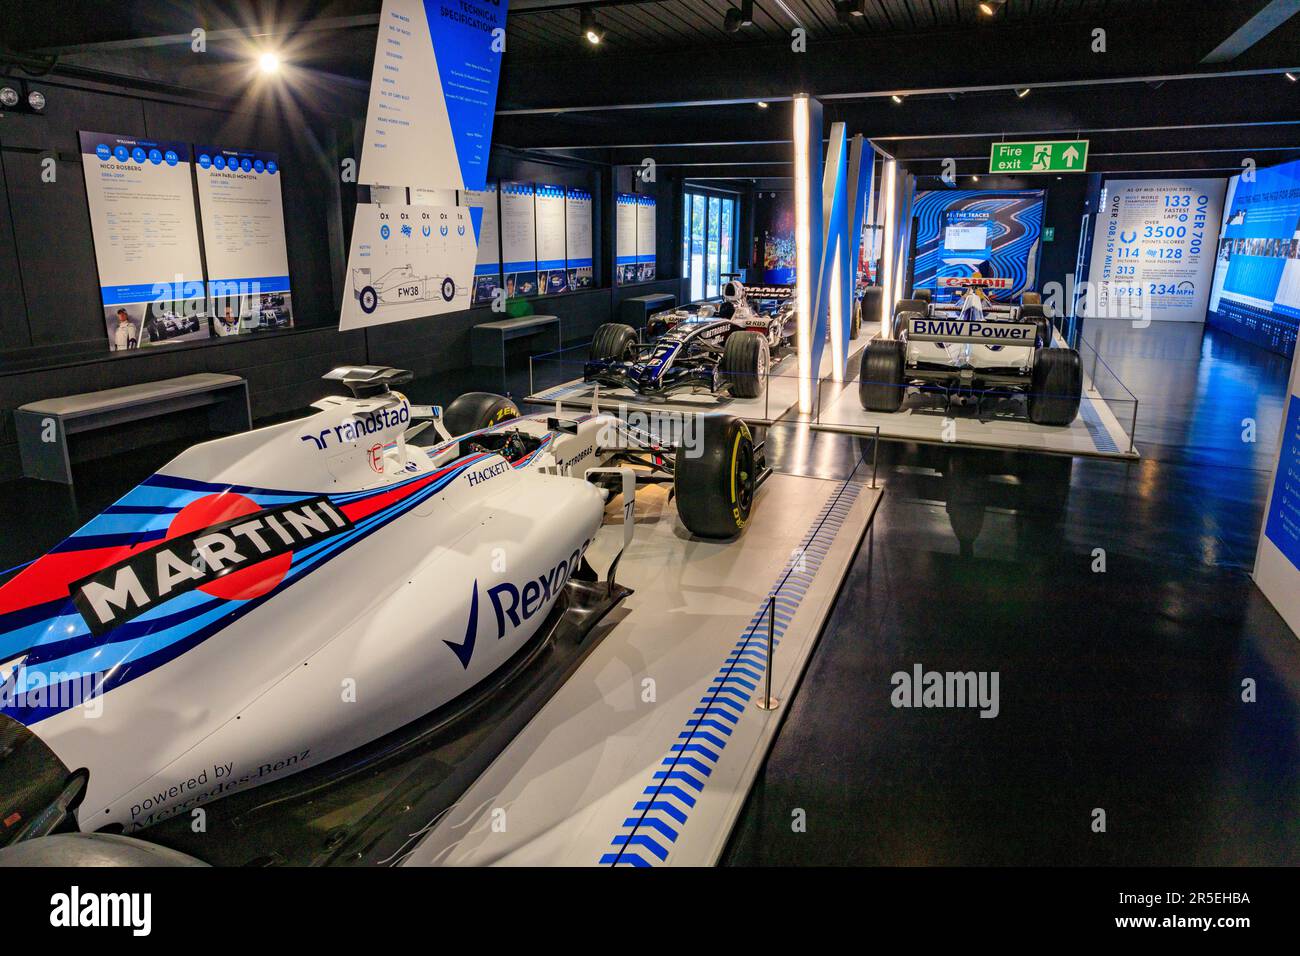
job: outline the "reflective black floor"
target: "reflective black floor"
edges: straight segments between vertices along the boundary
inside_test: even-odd
[[[1249,580],[1289,363],[1230,337],[1193,325],[1085,329],[1106,363],[1138,394],[1140,462],[1133,464],[885,443],[880,460],[887,493],[724,856],[728,864],[1292,864],[1300,862],[1300,644]],[[935,671],[997,671],[999,716],[983,720],[974,709],[904,709],[891,706],[892,675],[918,664]],[[1254,680],[1257,703],[1242,702],[1245,679]]]

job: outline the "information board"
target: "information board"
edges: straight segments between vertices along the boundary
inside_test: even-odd
[[[1293,355],[1285,416],[1278,442],[1279,450],[1270,482],[1266,508],[1253,571],[1254,581],[1294,632],[1300,635],[1300,351]]]
[[[497,289],[501,287],[501,266],[498,197],[498,183],[490,182],[485,190],[479,191],[466,190],[461,192],[462,206],[482,210],[478,235],[477,258],[475,270],[473,301],[476,305],[490,302]]]
[[[637,207],[637,195],[632,193],[617,193],[616,198],[615,247],[615,272],[616,284],[628,284],[636,281],[637,262],[637,223],[636,219]]]
[[[637,230],[636,281],[650,281],[656,278],[656,228],[657,210],[656,199],[652,196],[642,194],[637,196]]]
[[[280,158],[272,152],[196,145],[194,153],[213,331],[220,336],[293,327],[292,302],[281,189]]]
[[[477,250],[472,212],[468,207],[444,207],[359,203],[356,208],[340,325],[341,331],[468,309]]]
[[[1118,318],[1136,321],[1205,321],[1225,187],[1223,179],[1106,180],[1098,206],[1083,314],[1095,318]]]
[[[116,134],[81,131],[79,135],[106,332],[112,351],[209,337],[210,327],[204,304],[203,275],[192,181],[190,145]]]
[[[566,255],[565,191],[562,186],[538,183],[535,187],[536,245],[538,290],[542,294],[552,294],[568,291]]]
[[[485,188],[508,4],[505,0],[458,0],[454,3],[439,3],[422,0],[384,0],[381,10],[359,177],[364,184],[480,190]]]
[[[593,245],[592,194],[584,189],[569,188],[566,197],[566,262],[568,274],[568,287],[572,290],[590,288],[593,283]]]
[[[533,183],[501,182],[500,192],[502,264],[505,286],[508,296],[536,295],[538,287],[535,204]]]

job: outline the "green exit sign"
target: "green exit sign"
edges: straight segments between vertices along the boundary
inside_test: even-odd
[[[1055,231],[1054,226],[1044,226],[1042,229],[1042,238],[1044,242],[1050,242],[1054,241],[1054,235]]]
[[[1086,170],[1088,140],[1071,141],[996,143],[992,144],[989,173],[1046,173],[1079,172]]]

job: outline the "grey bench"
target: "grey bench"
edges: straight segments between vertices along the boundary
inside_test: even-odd
[[[657,312],[676,307],[677,297],[669,293],[654,293],[629,298],[622,301],[620,305],[620,320],[635,329],[642,330],[646,328],[649,316]]]
[[[506,364],[506,343],[511,340],[527,336],[545,334],[554,336],[553,346],[546,350],[557,350],[563,345],[560,318],[553,315],[529,315],[483,323],[473,326],[471,332],[471,355],[473,366],[494,366],[504,369]]]
[[[199,373],[170,379],[38,401],[24,405],[14,411],[15,424],[24,474],[29,477],[71,485],[73,481],[68,444],[69,436],[193,408],[209,407],[208,424],[214,431],[230,433],[251,428],[251,414],[246,380],[238,376],[213,373]]]

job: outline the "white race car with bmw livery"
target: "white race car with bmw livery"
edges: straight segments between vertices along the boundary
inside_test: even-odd
[[[745,425],[732,416],[707,416],[691,448],[671,448],[608,413],[520,415],[511,400],[484,392],[463,395],[445,409],[413,406],[396,389],[411,373],[361,365],[329,373],[352,393],[321,399],[309,417],[203,443],[187,450],[0,588],[0,847],[64,829],[138,831],[219,797],[281,779],[345,754],[358,765],[367,744],[399,734],[430,714],[456,716],[472,688],[477,698],[511,669],[506,663],[562,630],[579,638],[631,591],[614,583],[616,557],[601,581],[585,557],[612,500],[622,495],[623,547],[631,538],[636,483],[671,482],[681,523],[699,537],[727,538],[743,529],[766,469]]]
[[[1053,346],[1052,324],[1036,296],[1027,294],[1019,305],[994,304],[985,296],[984,289],[1011,287],[1008,279],[973,277],[939,279],[940,286],[959,290],[954,302],[934,303],[921,291],[895,305],[892,338],[874,337],[863,354],[858,396],[864,409],[875,412],[898,412],[910,390],[939,396],[946,411],[955,405],[974,405],[980,414],[1004,409],[1023,397],[1024,412],[1033,423],[1050,426],[1068,426],[1078,414],[1082,393],[1082,370],[1077,350]]]

